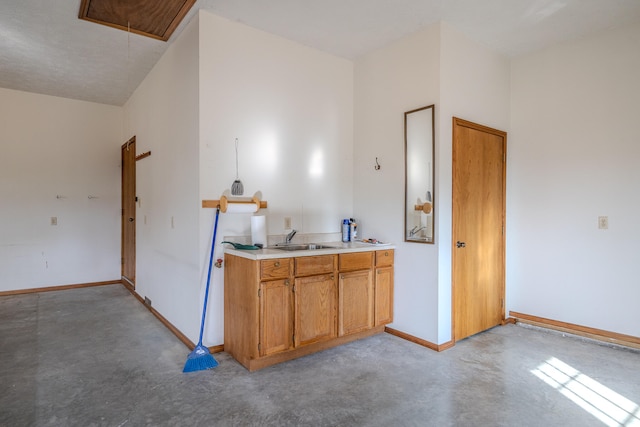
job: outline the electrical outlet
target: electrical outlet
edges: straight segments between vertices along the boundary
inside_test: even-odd
[[[285,217],[284,220],[284,228],[285,230],[290,229],[292,228],[291,219],[291,217]]]
[[[51,217],[50,222],[52,226],[56,226],[57,224],[57,217]]]
[[[598,219],[598,228],[601,229],[608,229],[608,216],[599,216]]]

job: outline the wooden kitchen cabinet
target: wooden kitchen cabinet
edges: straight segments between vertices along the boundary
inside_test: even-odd
[[[374,324],[374,289],[371,269],[352,272],[339,273],[339,335],[341,336],[372,328]]]
[[[381,251],[376,251],[375,284],[375,326],[379,326],[393,322],[393,304],[394,270],[393,266],[394,258],[394,250],[383,250]]]
[[[292,339],[293,332],[292,323],[292,299],[291,276],[293,269],[292,259],[287,258],[260,260],[260,287],[258,292],[259,308],[259,334],[258,349],[260,356],[264,356],[289,349],[293,346]]]
[[[264,356],[283,351],[289,350],[293,344],[292,339],[293,335],[292,320],[292,291],[290,279],[283,279],[264,282],[261,282],[259,294],[260,312],[259,326],[260,330],[259,349],[260,356]]]
[[[294,291],[294,342],[296,347],[306,345],[333,338],[337,335],[336,310],[336,300],[337,294],[335,276],[335,268],[336,256],[332,255],[298,257],[294,259],[295,284]]]
[[[295,346],[298,347],[329,339],[336,337],[336,285],[334,273],[299,278],[295,278],[295,287],[294,291],[295,297]]]
[[[338,285],[339,289],[338,314],[339,323],[338,330],[340,336],[358,332],[372,328],[374,324],[374,286],[372,274],[373,252],[362,252],[358,253],[338,254],[339,280]]]
[[[255,259],[225,253],[224,304],[225,327],[224,350],[251,371],[329,348],[384,331],[384,325],[392,320],[393,294],[393,251],[370,251],[304,256],[292,255],[274,259]]]

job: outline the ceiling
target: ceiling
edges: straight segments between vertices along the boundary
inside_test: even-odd
[[[313,0],[198,0],[169,40],[165,42],[78,19],[81,0],[2,0],[0,4],[0,87],[115,105],[123,105],[172,42],[200,8],[218,15],[348,59],[353,59],[436,22],[445,21],[462,33],[496,51],[511,57],[528,53],[559,42],[577,38],[610,28],[640,22],[640,0]]]

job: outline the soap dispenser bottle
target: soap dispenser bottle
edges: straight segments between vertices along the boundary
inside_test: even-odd
[[[351,218],[350,221],[349,240],[352,242],[356,241],[357,235],[357,224],[355,220],[356,219]]]

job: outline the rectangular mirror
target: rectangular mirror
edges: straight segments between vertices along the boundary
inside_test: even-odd
[[[428,243],[434,243],[434,128],[435,106],[431,105],[410,111],[404,113],[405,145],[405,232],[404,238],[405,242]]]

